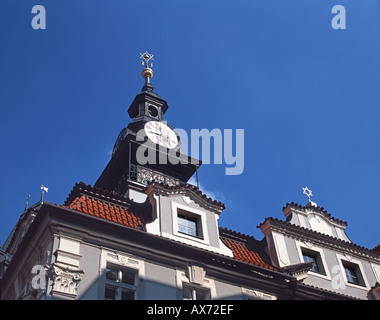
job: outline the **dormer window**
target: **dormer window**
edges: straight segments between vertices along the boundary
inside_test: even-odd
[[[304,248],[301,248],[302,256],[305,263],[312,263],[312,267],[311,267],[310,271],[321,274],[326,274],[325,271],[320,253],[316,251]]]
[[[206,212],[187,206],[174,202],[172,202],[173,226],[173,235],[177,236],[183,239],[200,242],[205,244],[209,244],[209,240],[207,232],[206,219]]]
[[[365,286],[365,282],[361,273],[359,265],[346,261],[342,261],[343,266],[345,273],[346,279],[348,283],[361,286]]]
[[[203,238],[202,231],[202,225],[201,218],[200,216],[184,210],[179,208],[178,207],[177,212],[178,232],[192,236],[200,238]]]
[[[313,255],[308,253],[305,253],[303,254],[304,262],[307,263],[311,262],[312,264],[312,266],[310,270],[311,271],[315,272],[319,272],[319,268],[317,262],[316,256]]]
[[[365,288],[370,289],[366,275],[362,264],[362,260],[357,259],[353,257],[346,253],[344,255],[336,254],[340,265],[340,273],[346,285],[349,286],[359,288]]]

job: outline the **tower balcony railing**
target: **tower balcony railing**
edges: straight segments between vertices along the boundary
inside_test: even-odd
[[[149,183],[153,181],[171,186],[174,186],[186,184],[185,182],[180,181],[180,180],[164,174],[147,168],[139,165],[131,164],[130,167],[130,172],[129,179],[136,182],[144,185],[148,185]]]

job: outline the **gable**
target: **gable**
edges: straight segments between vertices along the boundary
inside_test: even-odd
[[[286,217],[288,222],[295,225],[323,234],[333,237],[338,238],[345,241],[350,241],[350,240],[345,233],[345,229],[348,224],[344,221],[340,220],[333,217],[327,211],[320,207],[316,206],[302,206],[297,204],[293,203],[288,204],[283,208],[283,212]]]
[[[219,236],[218,221],[220,212],[224,209],[224,205],[203,195],[201,192],[188,185],[173,187],[161,184],[152,183],[147,189],[146,192],[152,205],[153,211],[152,215],[154,218],[153,222],[147,223],[146,228],[147,232],[158,235],[193,246],[232,257],[232,251],[220,240]]]

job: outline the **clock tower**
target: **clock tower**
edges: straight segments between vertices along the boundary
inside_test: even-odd
[[[153,55],[145,51],[140,57],[143,66],[142,75],[145,80],[143,87],[131,104],[128,110],[131,121],[120,133],[115,143],[111,159],[94,185],[112,192],[125,195],[130,189],[142,191],[153,181],[171,186],[185,184],[196,171],[201,162],[186,155],[181,150],[179,137],[173,130],[171,126],[164,121],[164,115],[168,109],[168,104],[154,90],[151,80],[153,76]],[[149,161],[141,161],[139,155],[151,154]]]

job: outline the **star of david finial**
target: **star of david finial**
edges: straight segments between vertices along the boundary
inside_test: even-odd
[[[309,202],[306,206],[308,207],[313,206],[317,207],[318,206],[315,202],[311,201],[310,197],[313,196],[312,191],[313,190],[311,190],[307,187],[301,189],[303,189],[303,194],[307,195]]]
[[[310,197],[313,196],[312,193],[313,192],[309,189],[307,188],[309,187],[302,188],[303,190],[303,194],[307,195],[309,202],[311,202],[311,201]]]

